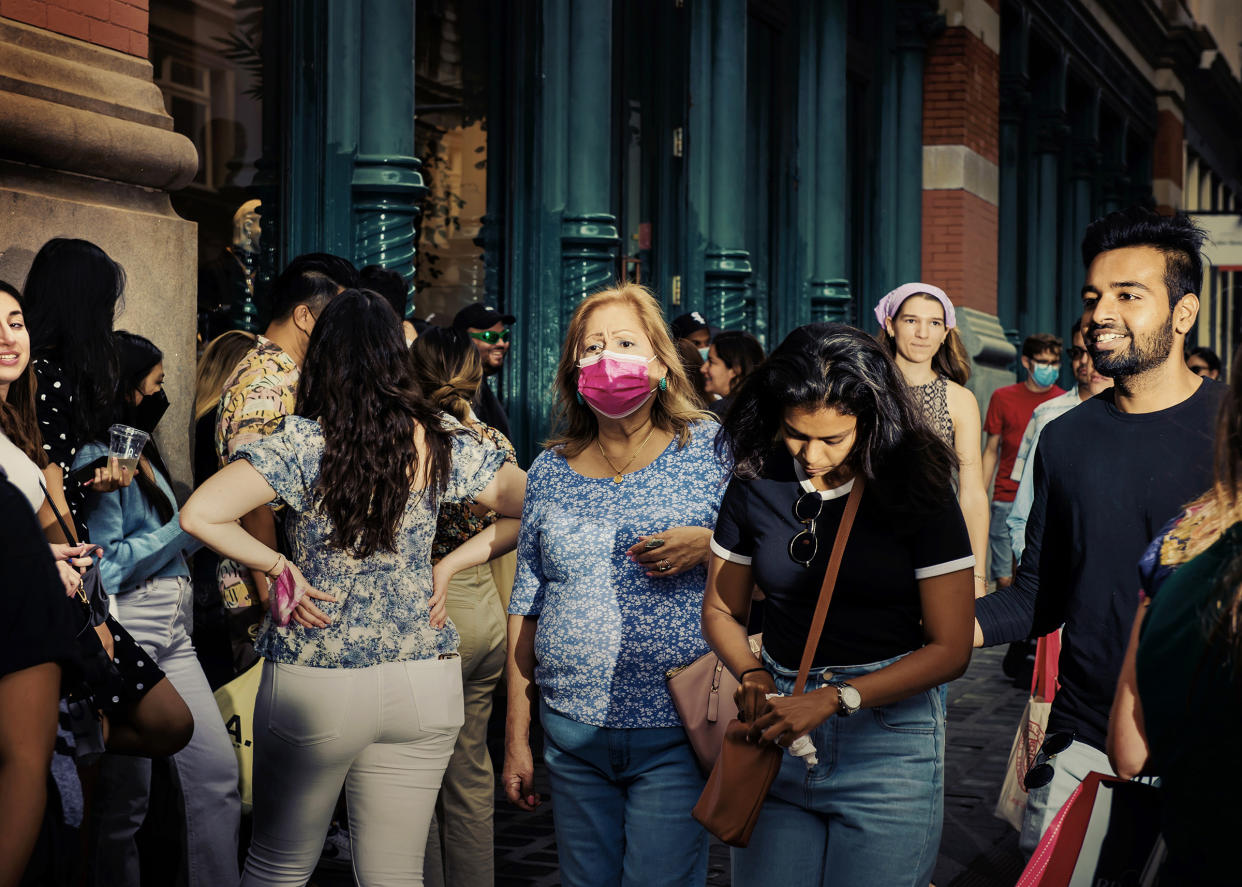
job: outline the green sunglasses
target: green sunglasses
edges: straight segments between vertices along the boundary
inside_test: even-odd
[[[507,342],[510,340],[510,330],[506,329],[499,332],[492,330],[468,333],[473,338],[482,341],[490,345],[493,345],[500,341]]]

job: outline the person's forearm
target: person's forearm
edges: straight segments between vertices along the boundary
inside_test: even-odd
[[[998,459],[998,454],[995,449],[989,447],[984,450],[981,467],[983,487],[985,494],[993,481],[996,470]]]
[[[726,611],[712,608],[706,609],[702,615],[702,624],[704,635],[712,649],[734,676],[740,680],[742,672],[760,665],[750,648],[746,626],[739,621],[734,615]]]
[[[1027,592],[1025,587],[1016,582],[1012,585],[998,590],[977,602],[976,609],[977,624],[982,635],[982,646],[992,646],[1027,639],[1032,635],[1035,603],[1034,595]]]
[[[501,518],[468,540],[441,559],[439,567],[452,575],[469,568],[480,565],[510,552],[516,547],[520,524],[518,518]]]
[[[978,577],[986,577],[985,568],[987,555],[989,512],[985,491],[979,484],[972,484],[968,487],[964,484],[959,493],[959,502],[966,524],[972,552],[975,558],[974,571],[976,594],[980,593],[980,585],[986,586],[986,578],[981,583]]]
[[[933,642],[912,652],[891,665],[870,673],[849,679],[848,683],[855,687],[862,698],[862,707],[875,707],[893,703],[960,677],[969,665],[970,648],[964,645],[949,646]]]
[[[242,518],[241,523],[233,521],[216,523],[200,519],[190,511],[183,511],[181,515],[181,525],[184,530],[224,557],[234,560],[258,574],[262,580],[266,580],[265,572],[276,564],[279,555],[275,545],[275,534],[274,521],[271,527],[270,542],[266,542],[245,529],[246,518]],[[266,591],[266,581],[263,586]]]
[[[46,782],[56,735],[57,701],[61,672],[59,665],[49,662],[23,669],[0,678],[0,786],[0,864],[0,887],[10,887],[19,883],[38,836],[46,800]]]
[[[54,464],[50,464],[43,470],[44,480],[48,495],[39,511],[39,520],[45,535],[50,542],[71,544],[77,540],[67,538],[53,510],[53,506],[72,532],[77,536],[77,530],[69,510],[64,492],[64,477],[61,468]]]
[[[537,700],[538,689],[534,679],[535,662],[534,641],[538,618],[511,614],[508,618],[508,648],[506,668],[506,689],[508,701],[506,723],[506,744],[528,745],[533,710]]]
[[[275,516],[270,507],[263,505],[242,516],[240,526],[246,533],[273,551],[278,549]],[[270,592],[268,579],[263,571],[272,565],[274,558],[264,566],[250,568],[252,581],[262,605],[267,606]],[[204,538],[203,542],[212,548],[216,547]],[[246,563],[237,558],[239,562]]]
[[[1140,606],[1133,624],[1110,713],[1106,743],[1106,753],[1117,775],[1127,780],[1141,774],[1148,765],[1150,755],[1137,688],[1136,663],[1136,654],[1140,632],[1149,602],[1145,599]]]

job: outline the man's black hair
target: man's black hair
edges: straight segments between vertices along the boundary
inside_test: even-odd
[[[1209,371],[1218,372],[1221,370],[1221,358],[1212,350],[1204,346],[1194,346],[1186,350],[1185,357],[1188,362],[1191,357],[1197,357],[1203,360]]]
[[[408,286],[404,277],[398,272],[375,265],[371,265],[363,268],[359,273],[359,288],[370,290],[384,298],[393,308],[399,318],[405,319],[408,297]]]
[[[1088,225],[1082,243],[1082,253],[1085,268],[1101,253],[1127,247],[1148,246],[1163,252],[1166,260],[1165,281],[1171,308],[1187,293],[1199,293],[1203,276],[1203,264],[1200,251],[1206,238],[1205,232],[1186,214],[1162,215],[1138,205],[1098,218]]]
[[[272,293],[272,320],[283,320],[289,317],[299,304],[306,304],[316,316],[324,305],[343,289],[356,288],[358,281],[358,272],[352,263],[341,257],[324,253],[310,253],[299,256],[290,262],[274,283]]]

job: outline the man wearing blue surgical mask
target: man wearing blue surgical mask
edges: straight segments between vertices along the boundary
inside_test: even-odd
[[[1027,376],[1024,381],[998,389],[990,400],[983,429],[988,436],[982,466],[985,483],[996,477],[992,503],[989,537],[989,577],[1000,588],[1010,586],[1013,575],[1013,555],[1006,522],[1019,485],[1011,476],[1023,433],[1036,407],[1065,392],[1055,384],[1060,372],[1061,338],[1043,333],[1027,337],[1023,345],[1021,362]]]

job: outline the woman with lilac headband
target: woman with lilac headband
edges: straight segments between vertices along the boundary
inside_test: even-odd
[[[955,308],[948,296],[940,287],[913,281],[888,292],[875,307],[875,315],[881,327],[877,339],[893,357],[934,430],[956,450],[959,459],[958,498],[966,522],[977,565],[985,563],[989,516],[989,506],[981,470],[981,424],[979,406],[973,394],[964,385],[970,374],[969,357],[958,333]],[[980,567],[975,574],[975,596],[986,594],[986,577]]]

